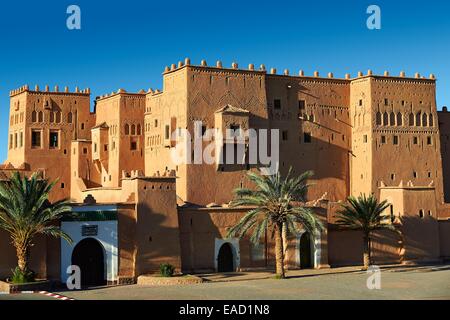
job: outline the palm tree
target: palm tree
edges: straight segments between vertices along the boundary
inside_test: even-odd
[[[266,231],[266,229],[270,229],[275,238],[276,272],[277,276],[281,278],[285,278],[284,263],[284,256],[283,233],[287,235],[296,235],[300,233],[299,225],[312,234],[323,228],[320,220],[316,217],[311,209],[299,204],[305,202],[309,185],[306,181],[314,174],[309,170],[297,177],[291,177],[292,167],[284,179],[279,172],[270,176],[266,176],[252,172],[247,174],[250,181],[254,182],[256,189],[239,188],[234,190],[235,198],[230,205],[235,206],[253,206],[237,224],[229,229],[227,237],[232,237],[237,236],[241,238],[250,230],[252,230],[251,241],[257,245],[261,237]]]
[[[8,181],[0,183],[0,227],[9,233],[12,243],[16,250],[19,271],[23,275],[30,274],[31,270],[28,269],[29,250],[33,243],[34,237],[38,234],[50,235],[56,237],[60,237],[71,243],[71,238],[54,223],[65,214],[71,210],[66,200],[61,200],[51,204],[48,200],[49,194],[56,182],[49,183],[45,180],[39,178],[38,174],[34,173],[30,178],[24,177],[22,178],[18,172],[14,172]]]
[[[383,229],[398,232],[400,231],[390,222],[390,217],[384,214],[383,211],[391,205],[385,200],[379,203],[377,199],[372,193],[368,198],[365,194],[363,194],[356,198],[352,196],[348,197],[347,203],[341,205],[342,208],[337,212],[336,221],[338,225],[355,230],[361,230],[363,234],[363,252],[364,270],[367,270],[371,263],[370,242],[370,237],[372,232]]]

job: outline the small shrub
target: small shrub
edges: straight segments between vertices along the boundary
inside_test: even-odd
[[[159,270],[161,276],[164,277],[172,277],[174,273],[175,269],[176,268],[172,265],[167,263],[164,263],[160,265]]]
[[[25,270],[27,271],[23,272],[18,268],[20,267],[16,267],[13,271],[12,269],[12,275],[11,282],[17,284],[33,282],[35,281],[35,274],[34,272],[30,270]]]

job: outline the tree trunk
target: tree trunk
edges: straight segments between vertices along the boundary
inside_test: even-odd
[[[25,273],[26,270],[28,270],[28,246],[25,244],[17,244],[16,247],[16,251],[18,262],[18,266],[22,273]]]
[[[370,243],[369,237],[368,235],[364,235],[363,242],[363,259],[364,265],[363,269],[366,270],[367,270],[370,264],[370,247],[369,249]]]
[[[284,253],[283,249],[282,228],[282,224],[277,224],[275,230],[275,244],[276,266],[276,274],[281,278],[285,278],[284,265]]]

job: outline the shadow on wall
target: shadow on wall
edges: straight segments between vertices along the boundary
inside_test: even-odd
[[[224,239],[226,242],[226,236],[228,229],[239,221],[242,216],[242,211],[225,209],[203,209],[181,208],[179,212],[182,267],[183,271],[188,272],[216,272],[216,239]],[[251,258],[251,245],[248,239],[239,240],[239,268],[260,268],[266,266],[266,255],[267,249],[265,245],[262,249],[262,256]],[[237,261],[234,261],[235,268]]]
[[[438,221],[432,217],[427,217],[423,218],[406,216],[403,219],[401,229],[402,235],[387,230],[377,231],[372,234],[371,239],[371,253],[374,264],[388,264],[399,263],[407,261],[430,261],[439,260],[440,256],[439,247],[439,230]],[[339,266],[362,265],[363,251],[363,236],[361,231],[347,230],[340,229],[335,225],[330,225],[329,235],[329,262],[331,266]]]
[[[17,260],[15,248],[11,243],[11,239],[9,233],[1,229],[0,230],[0,279],[5,279],[11,277],[12,271],[17,265]],[[29,261],[29,265],[30,269],[37,273],[38,278],[47,278],[47,272],[46,261],[48,253],[47,248],[47,241],[46,237],[39,235],[34,240],[35,245],[31,247]]]

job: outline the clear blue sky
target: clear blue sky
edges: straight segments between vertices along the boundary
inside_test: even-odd
[[[130,0],[117,2],[113,1],[42,1],[36,1],[2,1],[0,7],[0,163],[6,158],[9,103],[9,91],[25,84],[51,85],[91,88],[92,98],[122,87],[132,92],[144,88],[160,88],[162,68],[188,56],[195,65],[205,58],[211,64],[220,58],[226,66],[235,61],[242,65],[264,63],[267,68],[290,69],[293,73],[303,68],[308,75],[317,70],[324,74],[331,71],[340,78],[347,72],[355,75],[359,69],[365,72],[370,69],[379,74],[386,70],[396,75],[403,69],[409,76],[418,71],[427,76],[434,72],[438,78],[437,95],[439,108],[450,103],[450,4],[446,1],[379,1],[351,0],[329,1],[248,1],[244,0],[210,1],[140,1]],[[371,31],[366,28],[366,8],[371,4],[380,5],[382,12],[382,30]],[[82,13],[81,31],[69,31],[66,27],[66,8],[71,4],[80,5]]]

